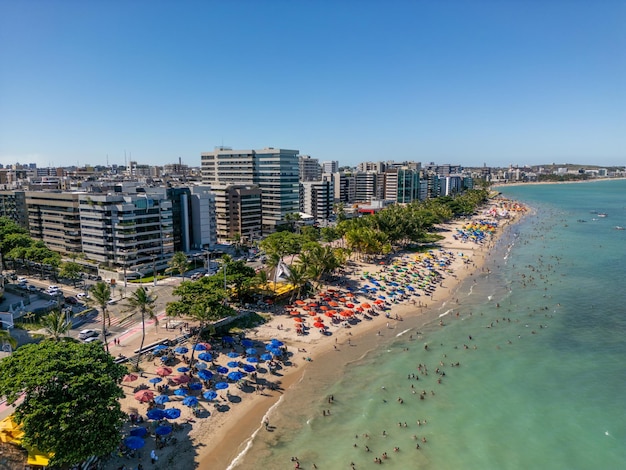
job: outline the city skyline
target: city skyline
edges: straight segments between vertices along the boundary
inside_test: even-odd
[[[179,162],[198,168],[201,154],[221,145],[236,149],[293,148],[322,162],[336,160],[343,167],[364,161],[407,160],[477,166],[540,165],[554,162],[623,166],[626,162],[626,112],[626,64],[620,58],[626,45],[625,2],[608,0],[602,3],[561,1],[533,2],[372,2],[183,2],[0,2],[0,164],[35,163],[40,167],[123,163],[132,160],[141,164],[160,165]]]

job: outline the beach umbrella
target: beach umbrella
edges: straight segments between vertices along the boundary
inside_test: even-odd
[[[222,341],[228,343],[233,343],[235,339],[230,336],[223,336],[222,339]]]
[[[149,381],[151,384],[155,384],[160,383],[163,379],[160,377],[156,377],[149,379]]]
[[[258,358],[254,356],[251,356],[246,358],[246,361],[250,363],[256,363],[258,362]]]
[[[213,360],[213,357],[211,353],[206,352],[198,354],[198,357],[200,360],[209,362]]]
[[[326,326],[321,322],[315,322],[313,326],[317,328],[323,328]]]
[[[208,368],[208,365],[204,362],[198,362],[195,364],[195,368],[199,370],[203,370]]]
[[[224,382],[219,382],[215,384],[215,389],[216,389],[220,390],[228,388],[228,383]]]
[[[300,315],[300,312],[296,310],[292,310],[290,313],[290,315],[295,316]]]
[[[124,445],[128,448],[134,450],[141,449],[145,444],[145,440],[138,436],[131,436],[124,439]]]
[[[245,372],[249,373],[254,372],[256,369],[253,365],[249,364],[245,364],[241,367]]]
[[[221,366],[218,366],[216,369],[217,372],[221,374],[225,374],[228,373],[229,369],[225,367]]]
[[[307,305],[311,308],[317,308],[319,305],[316,303],[311,303]]]
[[[294,318],[294,321],[297,323],[302,323],[304,320],[301,318]]]
[[[411,286],[406,286],[407,289],[412,292],[416,290]]]
[[[346,303],[345,306],[348,308],[352,308],[350,309],[354,308],[354,304],[350,303]]]
[[[241,372],[237,371],[232,371],[234,372],[230,372],[227,376],[230,380],[236,381],[241,380],[244,376],[245,375]]]
[[[147,402],[151,401],[154,397],[154,395],[152,391],[148,390],[142,390],[134,394],[135,399],[143,403],[143,402]]]
[[[198,343],[194,346],[194,350],[197,351],[205,351],[211,348],[209,346],[205,343]]]
[[[187,367],[180,367],[176,369],[178,370],[176,371],[183,373],[189,372],[190,369]]]
[[[272,360],[272,355],[268,353],[265,353],[260,356],[260,359],[264,361],[268,361]]]
[[[274,347],[280,347],[284,345],[285,344],[281,341],[277,339],[271,339],[270,342]]]
[[[235,358],[239,357],[239,353],[232,351],[227,354],[227,356],[231,358]]]
[[[175,419],[181,416],[181,412],[179,409],[175,408],[169,408],[164,410],[163,409],[164,416],[165,418],[170,419]]]
[[[184,347],[181,346],[174,349],[174,351],[178,354],[185,354],[189,351],[188,348]]]
[[[252,347],[254,343],[253,342],[253,341],[248,339],[244,339],[241,341],[241,345],[246,348]]]
[[[383,300],[378,299],[374,301],[374,303],[379,305],[385,302],[381,301]]]
[[[377,297],[379,298],[377,299],[384,300],[386,299],[386,297],[381,295]]]
[[[188,382],[192,379],[187,375],[179,375],[172,378],[172,380],[177,384],[183,384]]]
[[[239,367],[239,362],[237,361],[231,361],[227,363],[227,365],[228,367],[233,368]]]
[[[188,396],[183,400],[182,404],[189,407],[193,407],[198,405],[198,400],[196,397],[192,396]]]
[[[246,354],[252,356],[257,354],[257,349],[251,347],[247,349],[246,350]]]
[[[134,428],[130,430],[129,434],[132,436],[142,437],[146,435],[147,433],[147,429],[144,427],[137,427],[139,428]]]
[[[329,306],[334,307],[338,307],[339,304],[337,302],[333,301],[330,301],[328,302]]]
[[[147,411],[146,415],[149,419],[154,420],[158,420],[163,419],[165,415],[164,414],[163,410],[156,408],[154,408]]]
[[[153,349],[156,351],[160,351],[168,349],[168,346],[167,346],[163,344],[159,344]]]
[[[200,370],[197,374],[200,379],[205,380],[209,380],[213,377],[213,373],[207,370]]]
[[[174,395],[178,396],[182,396],[183,397],[187,396],[187,391],[184,389],[177,389],[174,391]]]
[[[156,369],[156,374],[162,377],[167,376],[172,374],[172,369],[168,367],[163,366]]]
[[[170,399],[168,395],[159,395],[154,398],[154,402],[159,405],[162,405],[169,401],[170,401]]]
[[[295,304],[303,306],[304,304],[305,306],[305,302],[299,299],[295,301]]]
[[[198,382],[192,382],[194,383],[190,383],[188,387],[189,387],[190,390],[201,390],[203,386],[202,383]]]
[[[329,307],[325,306],[321,306],[320,308],[322,311],[326,311],[329,310]]]
[[[171,433],[172,431],[172,426],[162,425],[163,426],[158,426],[154,431],[156,435],[166,435]]]
[[[216,398],[218,396],[216,392],[213,390],[209,390],[203,394],[203,397],[208,400],[212,400]]]
[[[131,373],[124,375],[124,376],[122,380],[124,382],[130,382],[134,381],[138,379],[138,375],[136,374]]]
[[[332,318],[336,313],[335,311],[330,310],[326,312],[325,311],[325,316]]]

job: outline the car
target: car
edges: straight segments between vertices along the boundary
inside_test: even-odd
[[[71,305],[75,305],[79,302],[78,301],[75,297],[67,297],[65,301],[66,303]]]
[[[28,289],[29,291],[34,292],[38,291],[38,288],[36,286],[30,285],[29,284]]]
[[[29,282],[27,281],[29,280],[23,277],[19,277],[18,279],[17,277],[17,282],[20,284]]]
[[[111,305],[116,303],[117,301],[112,298],[109,298],[108,302],[107,300],[107,304],[111,304]]]
[[[99,338],[95,337],[92,336],[84,340],[84,343],[101,342]]]
[[[77,299],[80,300],[88,298],[88,294],[84,293],[78,293],[76,296]]]
[[[48,291],[55,290],[59,290],[59,287],[55,285],[50,285],[47,289]]]
[[[91,329],[84,329],[79,332],[78,338],[81,340],[86,340],[89,338],[94,338],[99,336],[99,332],[95,330]]]

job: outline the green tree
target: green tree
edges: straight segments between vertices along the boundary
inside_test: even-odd
[[[61,263],[59,271],[59,276],[63,278],[69,279],[75,287],[77,282],[81,279],[81,274],[83,271],[81,264],[71,261]]]
[[[72,324],[66,318],[64,313],[59,310],[55,310],[41,318],[41,323],[46,332],[53,340],[58,341],[71,329]]]
[[[24,442],[40,451],[53,454],[49,465],[66,469],[94,455],[103,456],[116,450],[120,441],[120,430],[127,416],[121,410],[119,400],[124,394],[120,386],[125,370],[123,366],[115,364],[113,358],[96,344],[83,344],[67,341],[43,341],[37,344],[26,344],[0,362],[0,396],[5,397],[8,404],[14,404],[23,395],[25,400],[15,408],[14,418],[24,431]]]
[[[179,273],[184,281],[184,276],[189,268],[189,262],[184,252],[178,252],[174,253],[168,264],[169,267],[167,269],[168,272],[175,272]]]
[[[159,323],[154,311],[157,296],[150,293],[144,286],[141,286],[133,292],[127,302],[126,307],[126,312],[132,313],[122,321],[133,316],[133,315],[139,312],[141,316],[142,332],[142,338],[135,366],[138,371],[140,359],[143,353],[143,347],[145,339],[145,326],[146,316],[150,319],[155,319],[155,328]]]
[[[16,240],[22,240],[23,239],[32,240],[28,235],[28,231],[9,218],[7,217],[0,217],[0,254],[1,262],[0,269],[5,270],[4,259],[12,249],[16,247]],[[24,246],[30,246],[30,241],[29,240]]]
[[[106,321],[108,320],[109,327],[111,323],[110,316],[107,309],[109,300],[111,299],[111,288],[106,282],[100,281],[91,289],[87,302],[90,305],[100,308],[102,315],[102,324],[101,329],[102,337],[107,353],[109,352],[108,343],[106,339]]]

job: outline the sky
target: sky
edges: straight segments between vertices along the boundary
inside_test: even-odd
[[[365,161],[415,161],[477,166],[539,165],[551,162],[626,166],[626,0],[519,0],[411,0],[251,0],[247,1],[75,0],[0,0],[0,164],[35,163],[40,167],[135,162],[153,165],[181,162],[199,167],[201,154],[222,145],[236,149],[287,148],[323,161],[338,160],[341,167]]]

